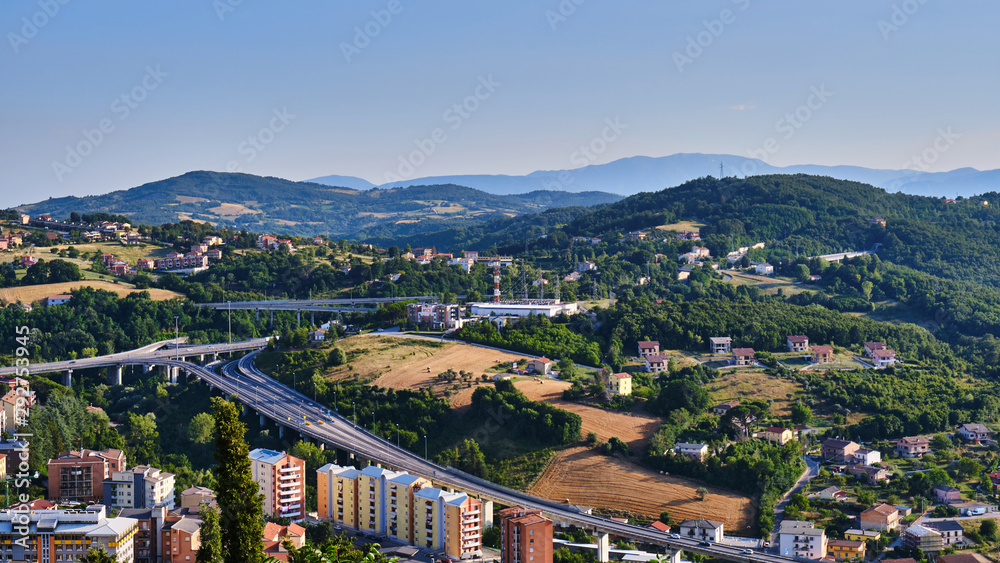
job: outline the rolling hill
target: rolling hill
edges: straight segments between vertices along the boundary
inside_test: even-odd
[[[17,208],[32,215],[48,213],[57,218],[68,218],[71,212],[86,213],[104,212],[124,215],[141,224],[159,224],[190,220],[241,228],[256,232],[276,232],[309,236],[319,234],[338,237],[349,237],[357,232],[373,229],[384,235],[409,234],[477,224],[494,219],[531,213],[555,207],[586,206],[616,202],[620,196],[597,192],[574,193],[553,191],[536,191],[514,195],[498,195],[456,185],[425,185],[402,188],[362,190],[245,174],[198,171],[128,189],[98,196],[54,198]]]

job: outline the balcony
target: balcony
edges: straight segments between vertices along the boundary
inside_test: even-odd
[[[279,473],[285,474],[283,473],[299,472],[301,469],[297,466],[287,466],[279,468]]]

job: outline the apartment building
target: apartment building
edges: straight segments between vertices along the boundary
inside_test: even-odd
[[[414,541],[413,520],[411,516],[413,513],[414,493],[422,488],[430,486],[430,481],[422,477],[406,474],[405,472],[388,480],[388,498],[389,504],[388,537],[403,542],[412,544]]]
[[[453,557],[464,559],[482,557],[482,502],[463,493],[454,493],[431,487],[424,487],[415,493],[412,519],[414,532],[414,545],[434,550],[442,551]]]
[[[259,484],[260,493],[264,495],[264,511],[266,515],[300,519],[304,513],[305,461],[282,452],[259,448],[249,452],[253,480]]]
[[[343,467],[332,464],[327,464],[317,469],[317,485],[318,515],[320,519],[328,520],[341,525],[356,528],[358,520],[357,513],[358,480],[361,472],[353,467]]]
[[[182,516],[170,515],[165,519],[160,535],[160,544],[162,548],[162,563],[192,563],[196,561],[201,539],[200,534],[202,520],[189,516]]]
[[[74,561],[85,555],[92,548],[102,548],[119,563],[131,563],[135,560],[134,541],[139,522],[134,518],[122,517],[108,518],[104,505],[93,505],[84,510],[0,511],[0,561],[30,561],[34,563],[60,563]],[[28,521],[27,527],[22,523],[26,517]]]
[[[118,516],[132,518],[137,520],[137,530],[134,540],[134,563],[159,563],[162,555],[159,547],[161,539],[160,534],[167,512],[165,506],[147,509],[125,508],[120,511]]]
[[[781,523],[779,531],[779,555],[791,557],[819,560],[827,555],[827,541],[824,529],[814,528],[813,522],[786,520]]]
[[[106,506],[125,508],[150,508],[162,506],[171,511],[174,507],[174,475],[149,466],[137,466],[127,471],[111,471],[111,476],[103,481],[103,501]]]
[[[372,466],[360,470],[327,463],[317,470],[317,499],[318,515],[322,519],[377,535],[387,535],[393,539],[422,547],[445,552],[453,557],[466,558],[482,556],[482,502],[463,493],[454,493],[431,487],[429,480],[403,472],[395,472]]]
[[[501,563],[551,563],[553,559],[553,525],[552,521],[542,516],[540,510],[530,510],[516,506],[500,511],[496,515],[501,531]]]
[[[200,511],[202,505],[207,505],[211,507],[217,508],[216,495],[212,489],[200,486],[193,486],[180,492],[180,508],[187,509],[191,513],[196,513]]]
[[[113,449],[94,451],[85,449],[81,451],[73,451],[62,453],[56,458],[48,460],[49,499],[55,501],[100,502],[103,498],[103,483],[110,475],[112,471],[125,471],[125,454],[121,450]]]

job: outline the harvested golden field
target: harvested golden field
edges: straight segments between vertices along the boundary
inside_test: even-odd
[[[754,509],[750,499],[739,494],[673,476],[665,475],[618,458],[603,456],[585,445],[561,451],[529,492],[555,501],[587,506],[626,510],[656,518],[664,510],[669,511],[675,520],[696,519],[708,519],[724,522],[726,530],[742,530],[752,524]],[[696,489],[703,485],[709,492],[704,501],[697,500]]]
[[[30,303],[38,301],[51,295],[68,293],[72,290],[82,287],[90,287],[114,292],[120,296],[139,291],[127,284],[117,284],[105,281],[89,280],[82,281],[4,288],[0,289],[0,300],[10,303],[20,301],[24,303]],[[165,300],[184,297],[180,294],[172,291],[160,289],[149,289],[143,291],[148,291],[154,300]]]
[[[634,451],[642,451],[661,423],[659,418],[643,414],[634,414],[608,410],[580,403],[564,401],[561,392],[572,385],[568,382],[546,379],[536,381],[531,378],[522,378],[515,382],[515,386],[531,400],[549,403],[559,408],[578,414],[582,420],[582,427],[581,431],[584,436],[591,432],[595,432],[601,441],[607,441],[612,437],[616,437],[628,443]]]
[[[97,242],[93,243],[83,243],[72,245],[63,244],[41,249],[36,247],[34,255],[44,260],[60,259],[77,264],[82,269],[90,267],[90,260],[85,260],[66,258],[59,258],[58,254],[52,254],[50,249],[63,250],[68,250],[71,246],[81,253],[88,253],[91,260],[94,255],[107,253],[112,254],[133,266],[142,258],[149,258],[154,259],[166,257],[173,250],[169,248],[164,248],[154,245],[135,245],[127,246],[117,242]]]
[[[801,384],[793,380],[770,376],[758,370],[732,370],[708,383],[705,387],[711,395],[714,404],[732,401],[740,401],[749,399],[766,400],[772,400],[772,415],[787,416],[793,403],[794,397],[803,391]],[[789,394],[793,396],[791,400]]]
[[[357,372],[362,380],[373,379],[372,384],[383,387],[398,389],[418,389],[430,386],[437,396],[443,395],[444,390],[458,383],[462,389],[452,391],[450,400],[453,408],[461,408],[470,404],[475,385],[469,387],[457,380],[451,383],[440,382],[436,376],[452,368],[455,372],[465,371],[473,373],[478,381],[485,372],[491,376],[496,372],[486,372],[499,363],[517,361],[526,356],[493,351],[459,343],[433,341],[395,336],[381,335],[377,333],[352,337],[339,341],[338,345],[348,353],[350,370],[346,365],[332,372],[332,379],[345,379]],[[352,359],[352,352],[361,354]]]

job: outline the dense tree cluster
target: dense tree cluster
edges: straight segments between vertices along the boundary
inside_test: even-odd
[[[582,421],[579,415],[560,409],[549,404],[531,401],[508,380],[496,381],[495,387],[480,387],[473,393],[471,413],[473,417],[481,420],[492,419],[501,419],[504,431],[511,436],[541,445],[566,445],[579,440]]]

